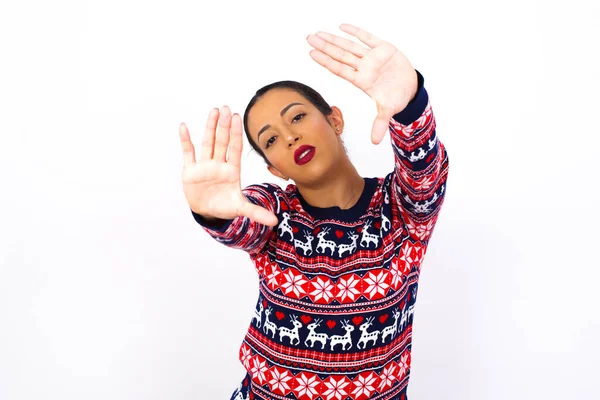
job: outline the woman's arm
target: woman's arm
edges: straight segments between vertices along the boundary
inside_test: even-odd
[[[272,185],[252,185],[242,191],[240,184],[242,141],[242,121],[238,114],[231,114],[229,107],[225,106],[221,110],[215,109],[210,111],[198,159],[186,125],[182,123],[179,128],[181,142],[184,158],[182,177],[184,193],[196,221],[203,226],[208,233],[221,243],[253,253],[261,250],[280,219],[273,211],[279,204],[276,194],[278,186]]]
[[[239,216],[233,219],[223,219],[207,217],[196,213],[192,210],[192,214],[197,223],[212,237],[219,242],[231,248],[242,250],[252,255],[258,253],[264,249],[274,231],[274,227],[262,224],[243,216]],[[251,185],[242,190],[243,195],[253,204],[264,208],[274,213],[279,217],[279,198],[281,195],[281,188],[274,184],[267,183],[260,185]]]
[[[418,88],[415,96],[405,108],[390,119],[389,129],[395,158],[395,164],[391,187],[398,204],[408,215],[414,224],[426,224],[436,217],[444,199],[449,165],[447,152],[444,145],[439,141],[436,131],[436,122],[429,100],[429,96],[424,86],[424,78],[420,72],[416,70],[418,78]]]
[[[429,230],[444,198],[446,177],[448,172],[448,158],[444,146],[438,141],[435,128],[435,121],[424,85],[424,78],[412,65],[405,55],[391,44],[378,38],[364,30],[349,24],[341,24],[340,29],[360,40],[364,46],[350,40],[324,32],[308,36],[307,41],[315,48],[309,53],[315,61],[335,74],[350,82],[370,96],[376,103],[378,114],[373,124],[371,139],[374,144],[379,144],[389,127],[395,158],[395,166],[390,186],[399,208],[406,212],[410,224],[426,224]]]

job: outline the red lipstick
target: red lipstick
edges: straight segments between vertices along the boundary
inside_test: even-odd
[[[308,145],[302,145],[295,151],[294,156],[295,162],[299,165],[303,165],[309,162],[314,156],[316,150],[315,147]]]

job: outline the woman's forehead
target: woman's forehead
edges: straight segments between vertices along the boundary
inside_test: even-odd
[[[251,114],[256,109],[271,112],[275,111],[278,115],[281,110],[291,102],[295,102],[304,104],[309,103],[301,94],[294,90],[285,88],[280,88],[276,89],[273,89],[261,96],[256,102],[254,106],[251,110]]]

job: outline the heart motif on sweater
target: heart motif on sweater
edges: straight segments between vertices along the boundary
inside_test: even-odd
[[[385,314],[381,316],[380,315],[379,320],[382,324],[383,323],[386,321],[389,315],[387,314]]]
[[[379,230],[381,226],[381,224],[378,220],[377,223],[376,221],[374,225],[375,227],[375,228]]]
[[[336,230],[335,234],[337,237],[339,239],[343,237],[343,232],[339,230]]]
[[[326,323],[329,328],[332,329],[336,326],[336,322],[333,320],[328,320],[327,323]]]
[[[283,312],[279,311],[277,311],[275,315],[278,320],[283,320],[281,319],[285,318],[285,314]]]
[[[289,209],[286,203],[285,202],[281,202],[281,209],[285,211],[288,211]]]
[[[358,326],[363,320],[363,317],[361,316],[355,316],[352,320],[353,323]]]
[[[267,303],[265,299],[263,299],[263,303],[261,304],[263,304],[263,308],[266,309],[267,307]]]
[[[293,233],[297,233],[299,231],[298,227],[295,226],[293,227],[292,228]]]
[[[303,321],[305,325],[309,323],[312,319],[310,316],[306,315],[302,315],[301,317],[302,323]]]

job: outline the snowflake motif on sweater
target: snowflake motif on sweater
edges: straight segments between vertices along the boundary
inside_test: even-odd
[[[437,138],[434,118],[422,75],[417,71],[419,86],[416,96],[403,111],[392,117],[389,127],[395,161],[394,171],[381,178],[365,178],[364,190],[356,205],[345,211],[338,207],[316,208],[307,203],[293,183],[284,188],[268,183],[251,185],[242,190],[250,202],[267,208],[278,216],[279,222],[275,227],[264,226],[242,217],[212,225],[192,211],[194,218],[214,239],[231,248],[241,249],[248,253],[258,274],[260,292],[254,316],[239,350],[239,358],[248,373],[234,392],[231,399],[374,400],[405,399],[411,363],[412,325],[421,265],[444,199],[448,168],[448,157],[444,146]]]

